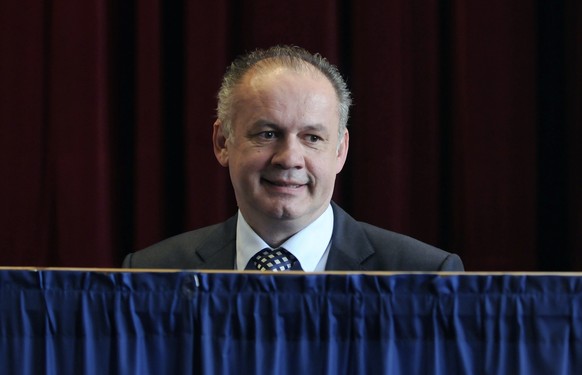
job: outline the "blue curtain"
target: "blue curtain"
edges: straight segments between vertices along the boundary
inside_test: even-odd
[[[74,270],[1,270],[0,275],[0,373],[17,374],[410,374],[582,374],[582,278],[574,275],[475,275],[403,274],[381,275],[351,274],[278,274],[167,272],[117,272]]]

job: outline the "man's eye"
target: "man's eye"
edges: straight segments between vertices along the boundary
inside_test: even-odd
[[[265,131],[259,134],[265,139],[271,139],[275,138],[276,134],[274,131]]]
[[[314,135],[308,135],[307,137],[308,141],[312,143],[316,143],[322,140],[322,138],[318,136]]]

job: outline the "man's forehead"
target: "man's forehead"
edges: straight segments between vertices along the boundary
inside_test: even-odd
[[[233,111],[234,123],[239,123],[239,120],[254,126],[268,124],[274,125],[293,124],[302,127],[310,127],[314,130],[316,126],[328,128],[323,124],[339,124],[338,100],[332,85],[328,83],[326,78],[322,76],[313,77],[307,72],[297,72],[286,67],[273,66],[270,70],[263,70],[249,76],[245,82],[238,87],[233,99]],[[306,76],[307,80],[299,79]]]
[[[303,60],[294,62],[293,63],[275,58],[269,58],[258,62],[247,71],[243,77],[243,82],[249,83],[255,80],[259,80],[278,75],[283,75],[287,73],[293,74],[304,75],[317,80],[321,80],[326,82],[333,87],[333,85],[325,75],[313,65]]]
[[[327,103],[335,106],[339,105],[338,99],[334,89],[330,82],[322,75],[313,76],[310,72],[297,72],[284,67],[280,67],[266,71],[262,71],[248,77],[247,81],[238,88],[235,103],[245,103],[246,106],[251,103],[269,106],[278,103],[302,103],[307,106],[306,109],[315,103]]]

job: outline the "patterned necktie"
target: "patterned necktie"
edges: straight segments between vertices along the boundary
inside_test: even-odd
[[[265,248],[254,255],[250,260],[246,268],[248,270],[273,271],[278,272],[292,270],[302,270],[298,259],[288,251],[283,248],[273,249]]]

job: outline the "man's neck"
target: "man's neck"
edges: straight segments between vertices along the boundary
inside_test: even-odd
[[[307,221],[304,219],[275,219],[271,218],[262,221],[256,222],[248,220],[245,215],[245,219],[254,232],[262,238],[267,244],[273,248],[276,248],[280,246],[291,237],[308,226],[320,217],[325,212],[325,208],[323,211],[316,214],[311,220]]]
[[[288,223],[282,222],[280,223],[272,224],[268,226],[261,226],[262,230],[253,226],[252,224],[249,224],[254,231],[270,246],[273,248],[277,248],[287,240],[303,228],[296,225],[291,225]]]

